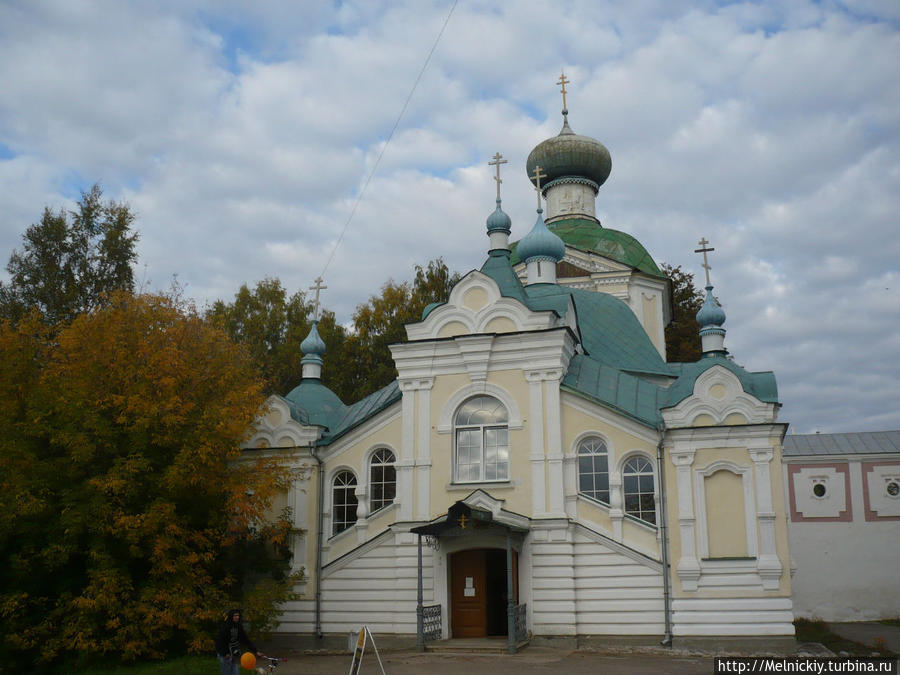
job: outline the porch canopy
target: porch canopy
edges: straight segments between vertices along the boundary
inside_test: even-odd
[[[422,537],[432,537],[437,540],[443,537],[462,537],[472,534],[504,534],[506,539],[508,653],[515,653],[519,642],[524,638],[524,605],[517,608],[513,601],[512,540],[521,541],[529,530],[524,527],[496,520],[492,511],[472,506],[462,501],[457,501],[448,510],[447,514],[440,516],[427,524],[409,530],[418,535],[418,567],[417,648],[424,650],[425,638],[423,596],[422,554]],[[517,615],[521,619],[516,621]]]
[[[528,532],[527,528],[495,520],[492,511],[471,506],[463,501],[457,501],[448,510],[447,514],[438,517],[427,524],[413,528],[410,531],[421,536],[463,536],[470,533],[474,530],[481,534],[492,530],[521,536]]]

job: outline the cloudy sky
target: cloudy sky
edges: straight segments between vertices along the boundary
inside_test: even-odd
[[[564,0],[555,2],[470,0],[310,1],[169,0],[163,2],[0,0],[0,257],[4,262],[45,206],[68,207],[96,181],[110,198],[127,200],[139,214],[139,278],[146,288],[168,288],[174,275],[199,304],[232,297],[241,284],[278,276],[291,292],[308,288],[330,258],[323,301],[343,321],[388,279],[409,279],[414,265],[442,255],[452,270],[469,271],[485,258],[484,220],[494,206],[494,185],[487,162],[496,151],[505,154],[503,200],[517,240],[534,224],[534,198],[523,167],[531,148],[560,129],[559,72],[570,78],[568,105],[573,130],[600,139],[611,151],[614,168],[596,203],[603,224],[635,235],[655,258],[703,276],[696,243],[703,235],[711,241],[712,280],[728,315],[726,344],[738,362],[752,370],[775,370],[784,407],[781,416],[796,433],[900,429],[900,236],[900,4],[895,0],[716,2]],[[450,18],[388,147],[384,145],[449,13]],[[337,249],[342,230],[382,150],[383,156]]]

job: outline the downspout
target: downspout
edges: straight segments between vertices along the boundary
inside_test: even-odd
[[[321,627],[321,603],[322,557],[324,510],[324,462],[319,456],[315,448],[314,440],[310,445],[310,452],[318,465],[318,496],[317,519],[316,555],[315,572],[315,634],[318,640],[323,637]]]
[[[665,632],[661,645],[672,647],[671,616],[671,600],[669,554],[665,480],[665,468],[663,458],[663,450],[666,431],[664,421],[659,425],[660,438],[657,448],[657,463],[659,474],[661,554],[663,571],[663,589]]]

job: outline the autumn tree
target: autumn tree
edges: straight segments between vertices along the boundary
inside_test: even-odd
[[[703,303],[703,294],[694,286],[693,274],[683,271],[680,266],[673,266],[663,263],[662,270],[670,280],[672,285],[673,303],[673,320],[665,329],[666,354],[668,362],[694,362],[702,356],[698,325],[695,318]]]
[[[58,664],[72,658],[111,656],[124,659],[159,657],[174,650],[210,650],[213,627],[231,601],[259,609],[249,620],[262,626],[271,619],[278,600],[287,597],[294,582],[285,573],[284,556],[262,556],[260,551],[285,553],[291,531],[288,513],[270,515],[274,498],[289,484],[286,469],[262,457],[242,456],[238,446],[263,406],[263,385],[247,352],[180,300],[170,297],[116,292],[104,306],[85,311],[55,333],[35,310],[16,322],[0,321],[0,644],[2,663],[29,658],[43,664]],[[270,565],[282,574],[263,583],[240,570]],[[237,564],[249,554],[261,556],[249,565]]]
[[[433,302],[446,302],[451,290],[461,277],[458,273],[450,273],[444,261],[439,258],[429,262],[426,267],[415,265],[415,276],[412,282],[396,283],[391,279],[382,286],[380,295],[370,297],[368,302],[358,306],[353,316],[353,332],[346,338],[342,362],[353,364],[352,368],[344,367],[338,383],[340,391],[336,390],[344,401],[356,401],[391,382],[398,375],[388,345],[406,340],[405,324],[420,321],[425,307]]]
[[[216,301],[207,312],[207,317],[226,331],[232,339],[246,346],[264,378],[266,394],[285,394],[298,384],[300,379],[302,351],[300,345],[310,331],[312,319],[312,305],[307,303],[303,291],[289,295],[279,279],[266,278],[258,282],[252,290],[244,283],[235,295],[233,302]],[[324,383],[330,387],[340,370],[339,360],[342,352],[344,337],[344,328],[336,323],[333,312],[323,311],[320,316],[318,331],[326,345]]]
[[[23,234],[23,251],[12,251],[7,267],[11,280],[7,283],[0,282],[0,318],[17,320],[32,308],[37,309],[48,324],[71,320],[78,314],[96,307],[115,290],[133,291],[134,285],[132,266],[137,257],[135,246],[139,235],[131,230],[135,216],[127,202],[103,201],[101,188],[95,184],[89,191],[83,192],[75,210],[54,212],[46,207],[39,223],[31,225]]]

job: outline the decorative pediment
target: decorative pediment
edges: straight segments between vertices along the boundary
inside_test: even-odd
[[[693,393],[675,406],[661,411],[667,427],[671,428],[705,426],[723,426],[745,424],[771,423],[776,421],[777,404],[764,402],[745,392],[738,377],[726,368],[717,365],[710,368],[697,377],[694,383]]]
[[[434,308],[422,322],[406,325],[408,339],[415,340],[454,337],[460,335],[495,333],[506,333],[549,328],[558,325],[559,319],[550,311],[533,312],[516,299],[502,296],[499,288],[494,280],[479,271],[472,271],[454,286],[447,303]]]
[[[267,399],[264,411],[254,422],[253,431],[250,437],[241,447],[246,448],[270,448],[307,447],[318,438],[320,431],[318,427],[302,425],[292,418],[289,404],[282,396],[272,395]]]

